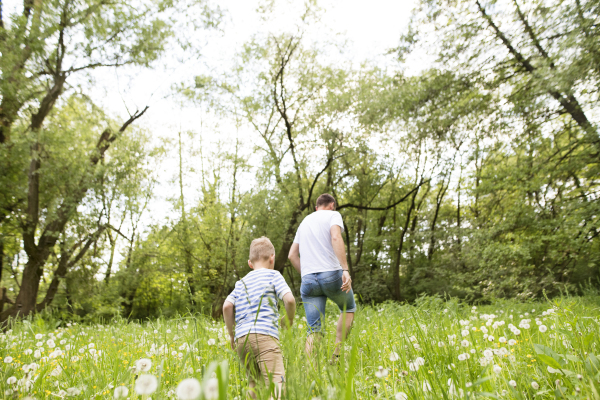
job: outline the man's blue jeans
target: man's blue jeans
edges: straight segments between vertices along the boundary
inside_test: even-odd
[[[337,304],[341,312],[353,313],[357,310],[352,289],[347,293],[341,290],[343,270],[336,270],[303,275],[300,292],[304,306],[308,328],[308,334],[321,331],[322,319],[325,315],[326,302],[328,298]]]

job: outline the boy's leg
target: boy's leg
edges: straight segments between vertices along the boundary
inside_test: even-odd
[[[279,399],[284,388],[285,378],[285,372],[282,352],[278,340],[271,336],[267,335],[257,334],[257,340],[252,342],[252,351],[256,356],[260,370],[260,372],[267,386],[272,382],[275,384],[275,389],[274,398]]]
[[[248,394],[250,398],[255,399],[256,395],[254,388],[256,387],[256,382],[255,377],[258,376],[259,367],[254,356],[253,352],[251,351],[250,338],[251,335],[248,335],[237,339],[237,346],[236,350],[238,354],[240,360],[242,364],[246,370],[247,376],[249,383],[249,389]]]

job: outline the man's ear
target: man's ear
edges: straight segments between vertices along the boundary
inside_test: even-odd
[[[251,261],[249,259],[248,261],[248,265],[250,269],[254,269],[254,266],[253,266]]]

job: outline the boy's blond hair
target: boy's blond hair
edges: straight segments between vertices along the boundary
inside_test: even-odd
[[[250,246],[249,257],[250,262],[262,261],[267,261],[270,257],[270,256],[275,254],[275,250],[273,245],[267,237],[264,236],[253,240]]]

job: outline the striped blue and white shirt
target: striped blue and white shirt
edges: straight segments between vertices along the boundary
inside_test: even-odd
[[[277,271],[270,269],[260,269],[252,271],[236,283],[235,288],[225,300],[235,305],[235,340],[250,333],[255,333],[269,335],[279,339],[279,322],[278,299],[282,300],[285,294],[291,291],[282,275]]]

